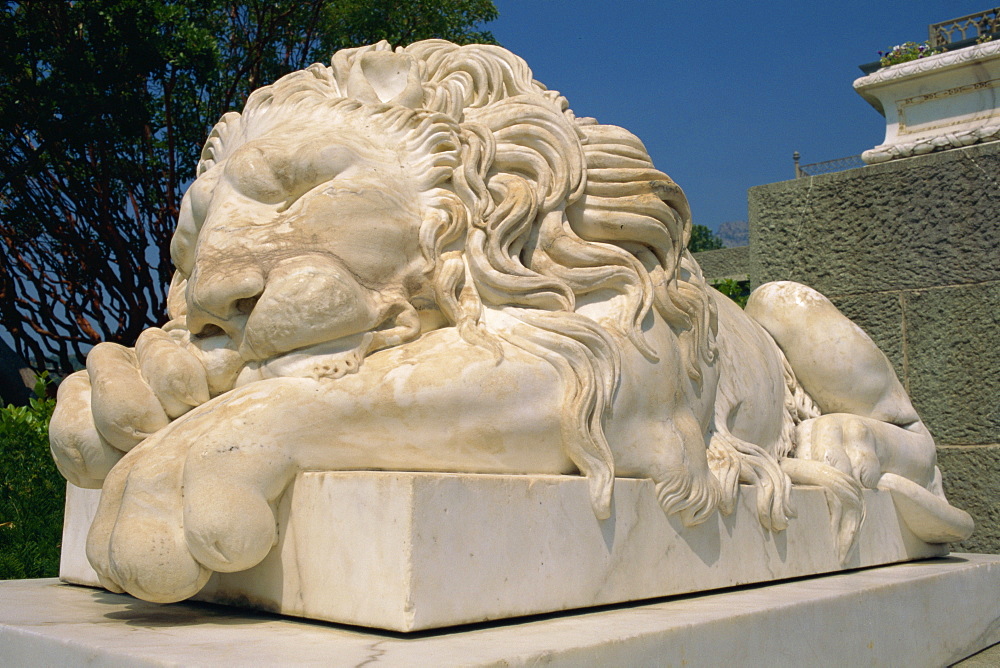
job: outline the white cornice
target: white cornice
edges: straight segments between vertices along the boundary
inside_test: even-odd
[[[853,85],[857,90],[922,73],[946,68],[996,56],[1000,53],[1000,41],[993,41],[911,61],[883,68],[872,74],[857,79]]]

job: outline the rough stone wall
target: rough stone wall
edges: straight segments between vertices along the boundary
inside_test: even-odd
[[[950,501],[972,513],[977,523],[976,533],[956,550],[1000,553],[1000,141],[836,173],[755,187],[749,191],[751,237],[749,274],[753,285],[783,279],[803,282],[823,292],[846,314],[866,330],[889,357],[919,412],[939,443],[939,460]]]
[[[705,277],[711,281],[729,278],[737,280],[744,280],[749,276],[750,260],[750,249],[749,246],[726,248],[708,251],[704,251],[692,254],[701,268]]]

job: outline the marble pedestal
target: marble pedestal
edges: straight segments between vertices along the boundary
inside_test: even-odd
[[[48,665],[131,666],[458,666],[776,666],[907,666],[913,668],[946,666],[1000,640],[1000,556],[964,554],[944,558],[624,606],[403,635],[287,618],[200,603],[157,605],[99,590],[42,580],[0,582],[0,663],[7,668]]]
[[[794,488],[792,500],[798,515],[785,532],[769,533],[757,521],[754,490],[744,486],[736,512],[689,528],[662,513],[649,480],[617,479],[611,518],[599,522],[591,512],[586,481],[579,477],[366,472],[302,473],[279,505],[279,542],[263,563],[245,572],[215,575],[196,598],[316,619],[404,632],[647,599],[943,555],[947,547],[920,542],[900,522],[888,492],[865,491],[867,514],[856,549],[843,564],[838,558],[824,492],[818,488]],[[100,492],[69,488],[60,578],[67,582],[97,586],[96,577],[86,560],[83,544]]]
[[[1000,42],[989,42],[881,69],[854,82],[854,89],[886,118],[886,133],[882,144],[864,152],[862,157],[865,162],[871,164],[1000,139]]]

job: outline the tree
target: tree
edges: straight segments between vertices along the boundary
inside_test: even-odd
[[[131,344],[142,329],[163,321],[165,290],[172,274],[168,246],[184,188],[190,183],[204,137],[223,112],[237,108],[252,90],[313,62],[328,62],[332,51],[386,39],[399,45],[436,36],[461,43],[495,41],[481,26],[499,15],[491,0],[313,0],[81,0],[62,2],[30,0],[2,3],[0,32],[0,175],[0,320],[20,354],[37,366],[66,371],[82,363],[88,349],[101,339]]]
[[[704,251],[722,249],[724,245],[721,239],[707,227],[703,225],[695,224],[692,228],[692,232],[688,248],[692,253]]]

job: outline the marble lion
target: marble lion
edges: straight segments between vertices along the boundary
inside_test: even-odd
[[[316,64],[252,93],[242,113],[227,113],[212,131],[182,207],[170,252],[177,271],[168,293],[169,323],[143,332],[133,348],[102,342],[88,356],[87,368],[62,382],[51,427],[52,452],[62,473],[75,485],[104,488],[86,552],[105,587],[155,601],[178,601],[196,593],[214,571],[233,572],[257,565],[276,542],[274,507],[297,473],[304,470],[385,470],[586,475],[596,517],[608,516],[614,476],[652,478],[662,508],[691,525],[734,508],[741,482],[757,487],[759,521],[774,532],[787,527],[792,483],[824,485],[845,554],[863,517],[862,487],[889,489],[911,530],[928,542],[960,540],[973,529],[970,516],[946,503],[932,441],[885,357],[865,334],[816,291],[794,283],[765,284],[753,293],[745,312],[707,285],[687,246],[692,224],[682,189],[653,165],[641,141],[624,129],[573,116],[565,98],[536,82],[524,61],[500,47],[432,40],[393,50],[387,43],[337,52],[330,67]]]

